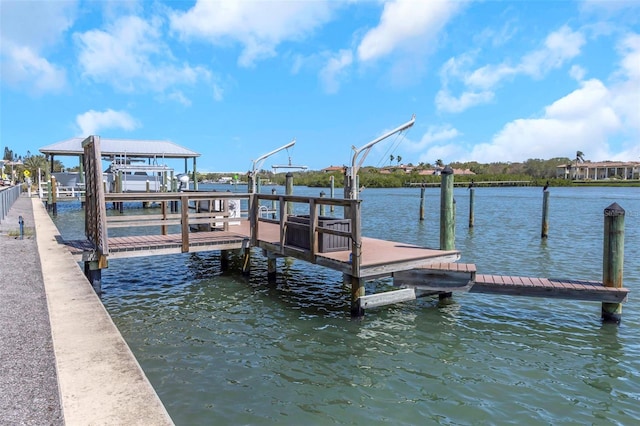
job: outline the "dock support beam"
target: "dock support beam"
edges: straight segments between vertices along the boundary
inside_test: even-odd
[[[549,227],[549,222],[548,218],[549,212],[549,191],[545,190],[543,193],[543,206],[542,215],[541,238],[545,239],[548,237]]]
[[[363,279],[348,275],[351,282],[351,306],[350,310],[351,318],[359,318],[364,316],[364,309],[362,306],[360,298],[365,295],[365,288]]]
[[[267,276],[268,282],[272,283],[276,281],[277,271],[277,265],[276,258],[275,254],[271,252],[267,252]]]
[[[101,273],[102,269],[99,267],[99,263],[96,261],[84,261],[84,272],[86,277],[90,283],[94,290],[97,295],[100,296],[102,292],[101,289]]]
[[[221,271],[227,271],[229,268],[229,251],[227,250],[221,250],[220,260],[221,264]]]
[[[624,240],[624,226],[625,210],[615,202],[604,210],[604,234],[603,267],[603,283],[605,287],[613,287],[618,288],[623,287]],[[622,303],[602,303],[602,321],[607,322],[620,323],[622,312]]]

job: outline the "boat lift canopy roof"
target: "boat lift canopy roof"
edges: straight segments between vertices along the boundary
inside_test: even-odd
[[[108,159],[125,156],[128,158],[161,158],[184,159],[199,157],[201,154],[181,146],[169,141],[151,140],[117,139],[113,139],[101,138],[101,149],[102,157]],[[79,156],[84,153],[82,145],[83,138],[79,137],[69,139],[45,146],[38,150],[43,154],[49,156]]]

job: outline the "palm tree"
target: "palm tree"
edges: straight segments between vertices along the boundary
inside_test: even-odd
[[[35,182],[38,182],[38,178],[36,178],[38,175],[38,171],[40,168],[41,173],[46,173],[48,169],[48,161],[44,155],[36,155],[34,156],[30,156],[24,160],[24,168],[29,171],[31,175],[35,180]],[[39,178],[43,178],[41,175]]]
[[[578,169],[578,164],[584,162],[584,154],[583,152],[578,150],[576,153],[575,165],[575,169],[574,180],[577,179]]]

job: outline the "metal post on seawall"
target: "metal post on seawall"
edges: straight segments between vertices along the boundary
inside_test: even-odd
[[[623,287],[624,242],[624,228],[625,210],[615,202],[604,210],[604,232],[603,255],[603,283],[605,287],[613,287],[618,288]],[[622,312],[622,303],[602,303],[602,320],[605,322],[620,323]]]
[[[18,220],[20,231],[20,240],[22,240],[24,236],[24,221],[22,216],[20,215]]]

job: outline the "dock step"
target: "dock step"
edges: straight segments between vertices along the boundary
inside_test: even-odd
[[[519,296],[538,297],[619,303],[626,302],[629,290],[625,288],[616,288],[606,287],[600,281],[556,279],[497,275],[477,274],[475,265],[471,264],[447,263],[441,263],[406,271],[394,273],[394,286],[429,292],[463,292]]]
[[[372,308],[392,304],[399,303],[416,299],[416,291],[412,288],[404,288],[406,289],[394,290],[359,297],[360,305],[363,309]]]

